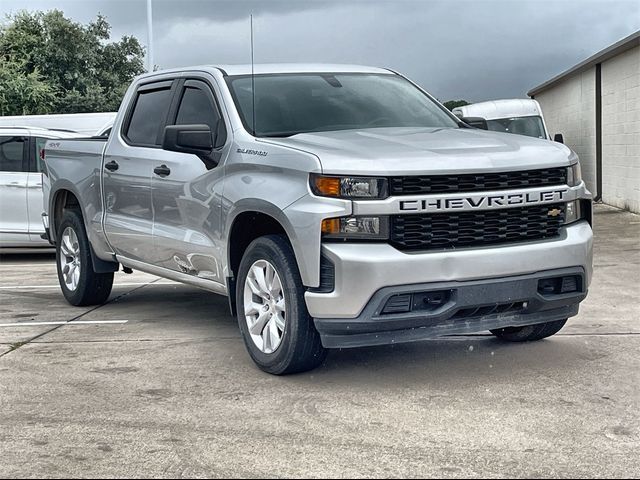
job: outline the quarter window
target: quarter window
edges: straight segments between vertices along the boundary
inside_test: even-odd
[[[25,172],[24,157],[24,147],[26,139],[23,137],[18,137],[0,136],[0,171],[7,172]]]

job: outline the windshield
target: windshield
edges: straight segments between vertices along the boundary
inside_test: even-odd
[[[487,120],[487,124],[488,130],[502,132],[511,133],[546,139],[546,136],[542,120],[540,116],[530,116],[526,117],[520,117],[499,119]]]
[[[299,133],[386,127],[403,127],[454,128],[459,125],[443,109],[407,80],[397,75],[387,74],[359,74],[320,73],[316,74],[272,74],[255,76],[255,136],[291,136]],[[231,76],[227,81],[246,129],[253,133],[252,88],[252,76]]]

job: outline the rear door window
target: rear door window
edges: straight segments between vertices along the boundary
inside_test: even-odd
[[[125,136],[130,143],[139,146],[156,146],[160,144],[159,135],[160,129],[165,123],[171,100],[172,93],[171,88],[171,82],[161,82],[157,87],[146,85],[138,90],[134,106],[130,116]]]
[[[25,146],[27,143],[27,138],[23,137],[7,136],[0,136],[0,171],[7,172],[27,172],[27,166],[25,160]]]

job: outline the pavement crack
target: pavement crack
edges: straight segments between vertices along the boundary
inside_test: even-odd
[[[74,317],[65,323],[54,327],[25,341],[10,344],[10,348],[7,352],[0,353],[0,358],[1,358],[19,349],[25,345],[29,344],[65,326],[101,308],[151,284],[158,282],[161,279],[159,278],[150,282],[116,296],[104,303],[96,306]]]

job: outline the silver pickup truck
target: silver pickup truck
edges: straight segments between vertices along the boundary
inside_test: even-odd
[[[209,66],[150,73],[136,79],[126,94],[109,138],[51,141],[46,145],[47,193],[44,220],[51,241],[56,244],[59,279],[64,296],[73,305],[97,304],[108,299],[115,271],[136,269],[228,296],[250,356],[261,369],[276,375],[310,370],[324,361],[326,349],[390,344],[488,330],[505,341],[535,341],[557,333],[585,298],[592,273],[591,196],[581,178],[577,155],[563,145],[549,141],[469,128],[408,78],[387,69],[338,65],[256,65],[254,75],[250,66]]]

